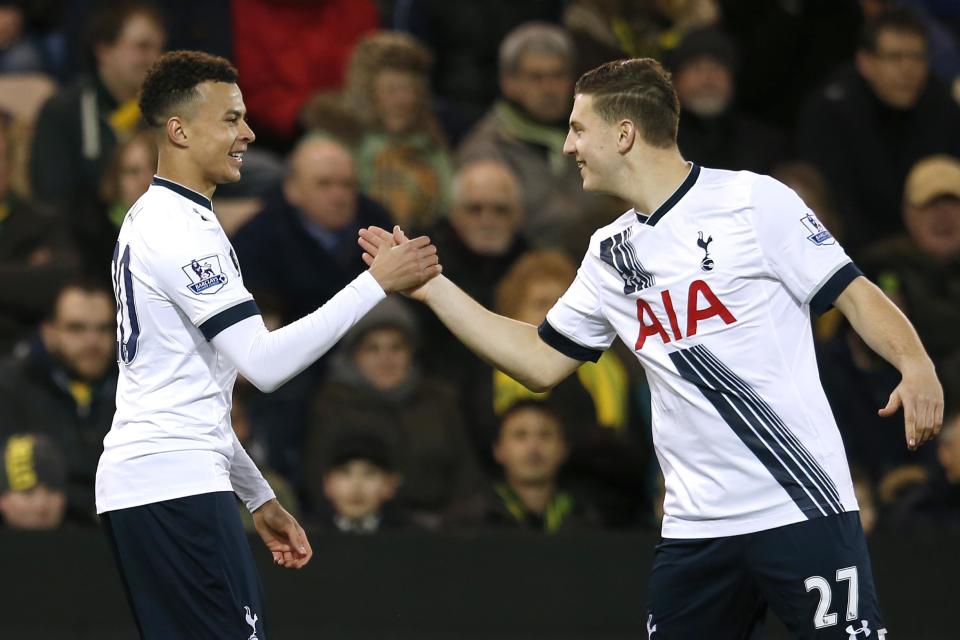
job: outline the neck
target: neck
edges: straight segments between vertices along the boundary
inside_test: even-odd
[[[690,172],[691,166],[680,154],[675,146],[668,149],[646,148],[642,157],[638,155],[632,162],[629,157],[625,163],[613,194],[632,204],[639,213],[649,215],[671,195],[675,192]]]
[[[201,194],[211,200],[216,189],[216,185],[203,177],[202,171],[197,167],[192,165],[173,162],[170,158],[165,158],[162,152],[158,159],[157,176],[177,183]]]
[[[537,514],[541,514],[545,513],[550,502],[554,498],[556,486],[552,481],[548,480],[540,482],[530,482],[526,483],[518,481],[514,479],[508,478],[507,483],[529,512]]]

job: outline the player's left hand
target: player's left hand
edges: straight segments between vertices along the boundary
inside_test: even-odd
[[[312,556],[312,550],[304,531],[295,518],[284,509],[276,499],[272,499],[253,512],[253,518],[256,530],[272,554],[275,563],[283,567],[300,569],[308,563]]]
[[[944,398],[943,391],[932,364],[926,364],[904,368],[900,384],[891,393],[887,405],[878,412],[880,416],[891,416],[902,406],[904,411],[906,443],[909,449],[914,450],[937,435],[942,427],[944,408]]]

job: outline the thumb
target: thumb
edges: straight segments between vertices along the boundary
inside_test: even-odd
[[[898,391],[895,389],[890,395],[887,405],[878,411],[878,415],[885,417],[889,417],[897,412],[901,405],[901,400]]]
[[[395,225],[393,229],[393,239],[395,243],[399,245],[407,240],[406,236],[399,225]]]

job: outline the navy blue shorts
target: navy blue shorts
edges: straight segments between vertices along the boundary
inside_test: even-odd
[[[869,557],[858,512],[848,512],[749,534],[709,539],[662,539],[656,548],[649,587],[649,601],[646,618],[648,635],[652,640],[757,640],[765,637],[764,629],[767,607],[781,619],[795,639],[883,640],[887,634],[879,608]]]
[[[262,589],[233,492],[214,492],[108,512],[102,515],[102,522],[121,575],[140,635],[144,640],[224,640],[264,640]]]

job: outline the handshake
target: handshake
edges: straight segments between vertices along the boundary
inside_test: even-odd
[[[395,226],[392,232],[375,226],[359,230],[358,243],[364,252],[362,257],[371,273],[386,293],[401,292],[422,301],[426,294],[424,285],[442,272],[436,248],[425,235],[409,240],[399,226]]]

